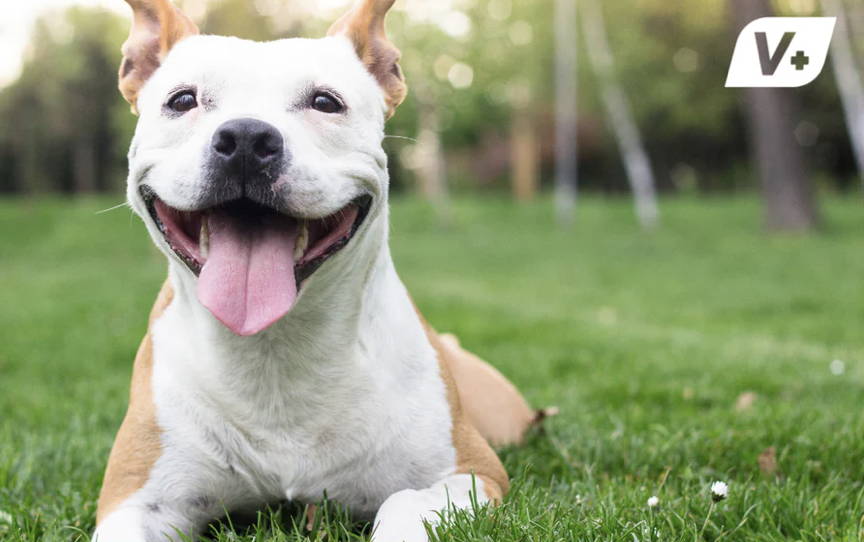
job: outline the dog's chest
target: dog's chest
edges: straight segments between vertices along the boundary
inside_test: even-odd
[[[159,423],[163,430],[163,455],[176,457],[176,461],[163,461],[164,468],[183,469],[192,461],[206,468],[196,468],[202,486],[212,487],[219,497],[221,483],[227,485],[223,494],[236,494],[237,483],[248,487],[246,493],[249,503],[282,499],[316,502],[325,496],[346,505],[361,516],[372,514],[388,495],[401,489],[426,487],[453,469],[455,463],[449,406],[437,362],[400,346],[374,340],[340,354],[340,360],[319,360],[314,352],[293,352],[307,358],[298,360],[282,349],[245,352],[242,359],[226,360],[224,350],[190,341],[179,314],[169,309],[154,329],[154,393]]]

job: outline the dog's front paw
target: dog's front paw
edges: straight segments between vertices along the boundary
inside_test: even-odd
[[[439,518],[436,510],[440,505],[435,498],[432,498],[422,490],[403,490],[389,496],[377,512],[371,542],[429,542],[424,521],[435,522]]]
[[[485,489],[485,482],[481,479],[464,473],[455,474],[443,479],[426,489],[416,490],[407,489],[395,493],[386,499],[377,513],[371,542],[429,542],[424,522],[435,525],[448,510],[455,508],[473,512],[475,503],[483,504],[490,501]]]
[[[141,512],[138,508],[132,507],[118,509],[108,515],[98,526],[92,538],[92,542],[149,542],[146,533]]]

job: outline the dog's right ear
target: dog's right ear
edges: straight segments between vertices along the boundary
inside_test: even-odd
[[[139,90],[160,65],[165,56],[176,43],[189,36],[199,33],[197,26],[168,0],[125,0],[133,9],[133,19],[130,34],[122,48],[123,59],[119,70],[119,89],[124,98],[131,104],[133,112],[137,112],[136,104]]]

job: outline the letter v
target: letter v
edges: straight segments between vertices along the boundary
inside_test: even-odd
[[[795,32],[785,32],[773,55],[769,56],[767,40],[767,36],[765,32],[756,32],[755,34],[762,74],[766,76],[770,76],[774,74],[780,62],[788,49],[791,42],[795,35]]]

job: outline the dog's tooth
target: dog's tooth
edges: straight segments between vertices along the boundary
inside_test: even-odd
[[[199,241],[200,251],[202,258],[207,258],[209,253],[209,235],[208,220],[206,216],[201,220],[201,227],[199,237]]]
[[[299,232],[294,249],[294,256],[295,262],[299,262],[305,253],[308,245],[308,229],[306,220],[301,220],[299,228]]]

